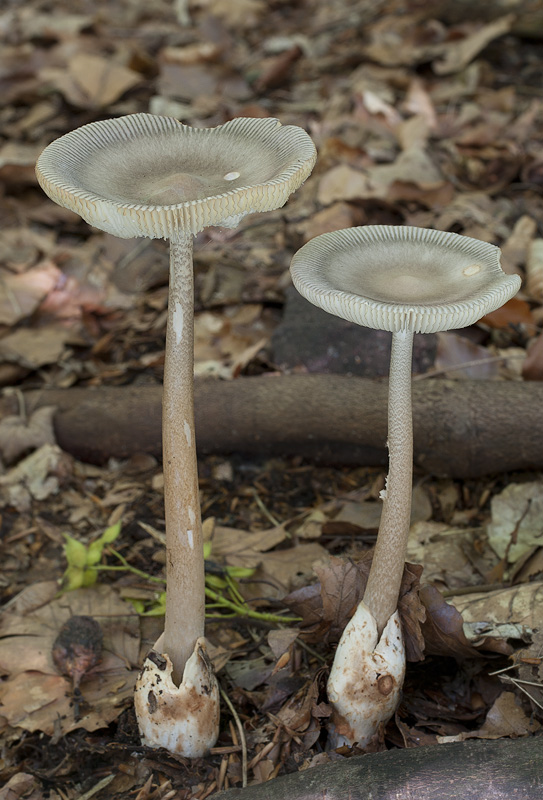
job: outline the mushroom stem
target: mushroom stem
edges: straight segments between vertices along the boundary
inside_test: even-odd
[[[182,681],[184,668],[194,649],[196,641],[204,635],[205,613],[205,581],[194,422],[194,355],[193,238],[191,234],[182,234],[170,243],[170,276],[163,391],[163,456],[167,567],[166,611],[163,652],[167,653],[173,665],[173,680],[177,686]]]
[[[372,563],[363,600],[374,616],[380,637],[392,613],[396,610],[403,572],[410,524],[412,490],[413,436],[412,406],[411,395],[413,332],[408,330],[393,333],[389,383],[388,428],[389,467],[379,530]]]

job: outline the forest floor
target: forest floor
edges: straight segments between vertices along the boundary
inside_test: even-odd
[[[170,115],[194,126],[215,126],[237,116],[272,116],[308,130],[320,154],[313,174],[282,210],[246,218],[236,230],[209,229],[195,237],[195,374],[231,382],[249,375],[307,373],[316,368],[292,348],[277,350],[293,253],[318,233],[364,224],[401,224],[450,230],[501,246],[503,269],[525,278],[518,297],[467,330],[438,335],[422,373],[460,380],[531,381],[543,380],[543,282],[542,29],[532,28],[518,15],[455,19],[448,2],[321,0],[190,0],[183,2],[128,0],[4,2],[0,15],[0,230],[0,386],[18,400],[20,414],[0,420],[0,590],[3,606],[0,622],[0,798],[202,800],[220,789],[254,783],[350,755],[326,750],[326,677],[336,643],[364,584],[378,522],[385,472],[381,466],[320,466],[296,456],[214,454],[200,459],[200,487],[207,551],[207,587],[219,597],[207,607],[209,648],[224,694],[220,737],[209,757],[191,762],[140,746],[131,694],[143,658],[163,627],[164,524],[161,462],[149,452],[90,465],[57,448],[51,408],[25,414],[26,389],[161,385],[167,301],[168,254],[165,242],[124,240],[99,232],[43,196],[33,169],[40,151],[55,138],[85,123],[142,111]],[[540,546],[543,479],[535,471],[465,479],[416,474],[403,617],[410,659],[402,704],[373,749],[413,747],[445,741],[534,735],[543,724],[543,555]],[[100,663],[82,679],[80,699],[51,656],[61,626],[73,615],[90,615],[100,624],[104,637]],[[318,363],[330,372],[386,376],[387,362],[369,365],[364,353],[338,364],[324,350]]]

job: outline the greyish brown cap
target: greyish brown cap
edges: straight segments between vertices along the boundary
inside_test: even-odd
[[[472,324],[513,297],[520,287],[520,276],[505,274],[500,266],[500,250],[493,245],[454,233],[411,227],[377,225],[347,229],[321,235],[311,240],[298,251],[292,261],[291,272],[294,285],[306,299],[334,315],[367,327],[395,332],[402,330],[429,333],[464,327]]]
[[[57,139],[44,150],[38,160],[36,170],[39,182],[46,194],[58,204],[74,211],[91,225],[120,237],[175,238],[177,234],[196,233],[210,225],[235,226],[245,214],[279,208],[310,174],[316,159],[315,145],[305,131],[297,126],[282,126],[277,119],[238,118],[215,128],[193,128],[171,118],[142,113],[88,124]]]

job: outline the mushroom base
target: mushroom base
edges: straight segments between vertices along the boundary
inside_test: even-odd
[[[379,640],[375,619],[365,604],[361,602],[345,629],[337,649],[327,685],[328,697],[333,709],[329,730],[329,742],[333,748],[348,745],[366,746],[393,714],[399,703],[405,672],[405,651],[398,611],[391,615]]]
[[[206,651],[205,639],[197,639],[193,653],[186,664],[181,685],[177,687],[172,678],[173,665],[168,655],[153,651],[147,656],[136,684],[134,702],[142,744],[155,748],[163,748],[174,754],[192,758],[204,756],[215,743],[218,737],[220,705],[219,687]]]

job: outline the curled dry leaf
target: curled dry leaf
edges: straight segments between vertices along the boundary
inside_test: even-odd
[[[425,643],[422,631],[421,624],[425,622],[427,614],[419,595],[420,591],[420,578],[423,571],[422,566],[406,563],[402,580],[398,605],[402,626],[407,661],[413,662],[424,660]]]
[[[426,619],[422,625],[422,630],[425,642],[425,649],[427,654],[453,657],[458,659],[480,657],[480,653],[469,642],[463,631],[463,619],[461,615],[453,605],[446,603],[441,594],[432,586],[426,585],[420,588],[420,599],[426,610]]]
[[[44,796],[38,780],[35,776],[25,773],[18,773],[12,777],[4,787],[0,791],[0,800],[29,800],[43,800]],[[57,798],[60,796],[54,791],[49,798]]]
[[[53,494],[57,493],[62,482],[71,470],[72,459],[55,444],[44,444],[20,462],[7,473],[0,477],[0,506],[11,505],[19,511],[29,510],[33,499],[42,500]]]
[[[2,459],[5,463],[10,464],[17,460],[20,456],[45,444],[55,445],[55,438],[53,428],[53,417],[57,407],[44,406],[33,413],[28,420],[18,416],[4,417],[0,422],[0,452]]]
[[[320,582],[294,591],[282,601],[292,612],[302,617],[301,629],[306,641],[319,642],[324,639],[333,642],[339,641],[345,627],[355,611],[363,595],[371,563],[372,553],[368,551],[360,561],[356,562],[331,556],[325,564],[313,567]],[[425,618],[426,612],[418,597],[420,575],[423,569],[417,565],[406,564],[402,583],[399,606],[408,660],[416,661],[423,659],[424,643],[420,626]]]

